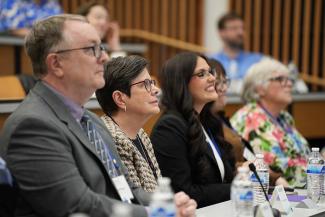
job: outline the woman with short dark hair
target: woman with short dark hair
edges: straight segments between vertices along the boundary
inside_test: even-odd
[[[97,98],[105,114],[102,118],[116,143],[117,149],[122,161],[128,170],[130,179],[136,186],[141,187],[148,192],[153,192],[157,185],[157,179],[161,176],[159,167],[155,157],[150,139],[142,128],[148,119],[154,114],[159,113],[158,98],[159,89],[155,85],[155,81],[152,80],[148,72],[148,64],[147,60],[139,56],[130,56],[114,58],[105,65],[105,87],[96,91]]]

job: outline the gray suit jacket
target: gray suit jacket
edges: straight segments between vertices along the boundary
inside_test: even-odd
[[[18,184],[19,194],[16,211],[16,216],[31,216],[62,217],[75,212],[82,212],[87,213],[92,217],[106,217],[111,215],[113,204],[120,203],[118,194],[104,167],[80,125],[73,117],[60,99],[40,81],[12,115],[7,119],[0,138],[1,154],[7,162],[9,168]],[[93,120],[115,159],[122,165],[114,144],[112,138],[99,118],[90,112],[86,111]],[[148,202],[148,195],[142,191],[131,187],[136,197],[135,203]],[[145,208],[139,205],[131,205],[133,213],[137,216],[147,216]]]

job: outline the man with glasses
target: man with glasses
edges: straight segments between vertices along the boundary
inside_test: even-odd
[[[77,212],[86,213],[92,217],[103,216],[111,216],[113,205],[122,201],[129,204],[134,216],[148,216],[145,208],[139,204],[148,204],[149,195],[127,182],[127,173],[117,153],[111,137],[101,120],[83,107],[93,93],[98,89],[104,86],[105,82],[103,76],[104,64],[109,58],[100,45],[100,39],[96,31],[83,17],[74,15],[57,15],[36,23],[26,38],[25,46],[32,63],[34,74],[40,80],[30,92],[26,98],[6,122],[0,137],[1,154],[7,162],[9,168],[18,186],[19,197],[15,212],[16,216],[67,216],[72,213]],[[194,216],[195,206],[186,194],[178,194],[175,198],[180,216]]]
[[[249,67],[253,64],[259,61],[263,58],[263,54],[257,53],[246,52],[243,50],[244,34],[244,23],[241,17],[234,13],[227,13],[220,18],[217,23],[217,29],[223,43],[223,50],[210,57],[221,62],[226,71],[227,75],[232,81],[232,83],[228,91],[228,92],[232,92],[239,93],[241,87],[241,83]]]

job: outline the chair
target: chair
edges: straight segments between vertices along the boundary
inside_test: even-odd
[[[18,76],[12,75],[8,76],[0,76],[0,100],[18,100],[23,99],[26,95],[21,83],[17,77]]]

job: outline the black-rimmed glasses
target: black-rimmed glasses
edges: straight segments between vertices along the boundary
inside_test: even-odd
[[[101,58],[103,50],[104,51],[106,51],[105,47],[102,45],[96,44],[96,45],[84,47],[78,48],[69,49],[59,50],[53,53],[61,53],[73,51],[78,50],[87,50],[91,49],[93,51],[93,55],[98,59]]]
[[[209,68],[211,69],[207,70],[203,70],[203,69],[199,71],[194,73],[193,75],[192,73],[192,76],[196,76],[200,78],[205,78],[209,76],[210,75],[214,76],[215,78],[216,74],[216,70],[214,69]]]
[[[226,78],[222,79],[216,79],[215,84],[215,88],[217,91],[222,90],[226,87],[227,88],[229,88],[231,83],[231,79],[229,78]]]
[[[276,76],[278,77],[274,77],[267,79],[270,81],[276,81],[280,83],[280,85],[284,87],[284,86],[288,85],[288,81],[290,81],[292,85],[293,84],[295,83],[295,79],[291,77],[287,76]]]
[[[145,89],[148,90],[146,91],[150,93],[152,89],[152,85],[156,85],[156,81],[155,80],[145,79],[145,80],[134,83],[130,85],[130,87],[134,85],[141,84],[139,83],[144,83]]]

